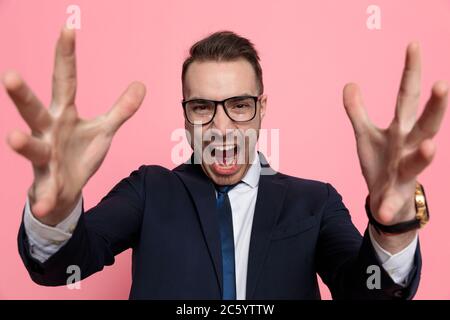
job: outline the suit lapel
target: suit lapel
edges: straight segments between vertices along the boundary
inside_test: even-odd
[[[216,212],[216,199],[214,186],[210,179],[205,175],[200,165],[196,164],[183,164],[173,170],[174,173],[177,174],[184,184],[193,201],[197,211],[203,233],[215,270],[218,283],[220,290],[220,295],[222,292],[222,264],[221,251],[220,232],[218,218]]]
[[[270,243],[270,238],[271,234],[281,210],[285,195],[286,187],[284,183],[277,179],[277,175],[267,173],[271,172],[276,173],[268,165],[263,155],[259,154],[262,168],[262,173],[260,177],[256,205],[254,215],[250,243],[247,276],[246,298],[251,300],[254,295],[255,290]]]

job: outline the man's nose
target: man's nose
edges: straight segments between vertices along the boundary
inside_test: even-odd
[[[222,135],[226,136],[226,132],[227,128],[229,130],[234,128],[234,126],[233,122],[227,115],[224,109],[224,108],[223,104],[218,104],[217,107],[215,116],[213,122],[213,126],[217,129],[222,133]]]

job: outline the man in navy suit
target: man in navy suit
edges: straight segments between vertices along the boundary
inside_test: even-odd
[[[7,72],[3,80],[8,93],[32,131],[31,135],[18,131],[11,132],[7,139],[13,149],[31,161],[34,169],[34,181],[29,191],[18,239],[20,255],[33,280],[42,285],[54,286],[67,284],[67,268],[76,265],[84,278],[114,263],[114,256],[127,249],[133,248],[131,299],[320,299],[317,273],[336,299],[407,299],[413,297],[419,285],[421,261],[417,229],[425,224],[427,216],[418,216],[419,209],[426,213],[425,204],[417,201],[418,186],[416,177],[431,162],[435,149],[431,139],[437,132],[447,104],[447,83],[436,82],[424,112],[416,122],[420,78],[420,59],[418,43],[409,44],[394,118],[388,129],[382,130],[373,125],[367,116],[358,87],[349,83],[344,90],[344,104],[354,129],[362,171],[369,190],[366,207],[370,223],[363,236],[355,228],[340,195],[330,184],[293,177],[271,170],[264,156],[254,149],[267,106],[258,54],[249,40],[228,31],[214,33],[193,45],[182,70],[183,106],[186,131],[194,153],[189,161],[171,170],[158,166],[142,166],[121,181],[94,207],[84,213],[81,190],[101,164],[109,148],[113,135],[124,122],[133,115],[144,99],[145,87],[140,83],[132,83],[108,113],[91,121],[79,119],[75,105],[76,80],[74,31],[63,30],[57,44],[53,82],[52,102],[49,109],[45,109],[17,73]]]

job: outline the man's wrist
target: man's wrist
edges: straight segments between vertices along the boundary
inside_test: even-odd
[[[419,229],[425,225],[428,220],[428,216],[424,217],[422,216],[420,217],[416,214],[413,215],[411,210],[412,218],[404,221],[402,218],[399,222],[395,221],[391,224],[383,224],[376,220],[375,216],[370,208],[370,195],[368,195],[366,199],[365,207],[366,213],[370,223],[378,233],[390,234],[394,235],[408,232],[417,229]],[[400,216],[399,212],[396,216]],[[416,213],[418,212],[416,207]],[[408,217],[404,218],[407,219]]]
[[[372,224],[369,224],[370,231],[372,236],[377,243],[384,249],[393,255],[401,251],[409,245],[415,238],[418,234],[418,230],[412,230],[404,233],[398,234],[390,234],[377,231]]]

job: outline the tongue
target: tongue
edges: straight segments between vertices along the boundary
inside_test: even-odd
[[[218,160],[219,164],[228,165],[229,165],[233,162],[235,157],[235,153],[234,149],[231,149],[231,150],[219,152],[216,149],[216,159]]]
[[[239,167],[236,162],[233,165],[233,158],[227,160],[223,159],[220,159],[222,160],[217,159],[218,161],[212,165],[212,167],[216,174],[223,175],[230,175],[236,173],[239,168]]]
[[[212,167],[216,174],[223,175],[230,175],[235,173],[239,168],[239,167],[236,162],[235,164],[236,156],[235,150],[232,149],[227,152],[221,151],[216,150],[215,157],[217,162],[213,164]]]
[[[234,158],[235,157],[225,158],[227,157],[223,158],[222,159],[222,163],[225,165],[229,165],[233,162]]]

